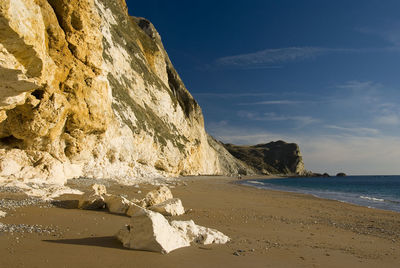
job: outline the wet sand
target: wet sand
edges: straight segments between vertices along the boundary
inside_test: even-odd
[[[184,220],[193,219],[196,224],[214,228],[231,237],[232,241],[225,245],[193,246],[176,250],[167,255],[157,253],[124,249],[114,236],[121,226],[129,222],[129,217],[110,214],[105,211],[93,211],[34,206],[18,208],[14,211],[10,210],[6,218],[0,218],[0,222],[8,224],[38,224],[56,231],[48,233],[0,233],[0,267],[353,267],[400,267],[400,213],[372,209],[300,194],[262,190],[234,184],[235,180],[230,177],[185,177],[176,187],[171,189],[175,197],[181,198],[185,209],[192,209],[185,215],[172,218]],[[140,188],[115,185],[109,185],[107,189],[111,193],[127,194],[131,198],[140,198],[155,186],[141,184]]]

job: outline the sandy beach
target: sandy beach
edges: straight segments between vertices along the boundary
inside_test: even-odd
[[[129,217],[111,214],[105,211],[93,211],[41,206],[29,206],[7,211],[7,216],[0,219],[3,224],[15,224],[40,225],[49,232],[39,233],[0,233],[0,267],[400,267],[400,213],[378,210],[299,194],[262,190],[235,184],[235,180],[230,177],[187,177],[180,179],[176,186],[171,189],[175,197],[181,198],[185,209],[191,209],[186,215],[172,218],[185,220],[192,219],[198,224],[217,229],[233,239],[226,245],[201,246],[197,245],[176,250],[166,255],[150,252],[129,250],[122,247],[114,235],[123,225],[129,222]],[[140,185],[139,189],[132,186],[107,185],[108,192],[118,194],[126,194],[131,198],[141,198],[149,190],[156,188],[151,185]],[[1,193],[1,198],[24,199],[20,193]]]

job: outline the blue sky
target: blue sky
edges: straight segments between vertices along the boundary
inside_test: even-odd
[[[400,174],[400,47],[400,1],[355,0],[351,1],[299,1],[258,1],[254,0],[240,1],[128,1],[130,15],[145,17],[152,21],[161,35],[165,48],[188,89],[202,107],[207,131],[221,141],[239,144],[258,144],[280,139],[299,143],[307,169],[317,172],[328,172],[332,174],[342,171],[351,174]]]

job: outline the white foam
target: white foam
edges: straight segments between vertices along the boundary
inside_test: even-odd
[[[248,181],[247,183],[255,184],[259,184],[264,185],[264,183],[263,182],[255,181]]]
[[[379,202],[384,202],[385,200],[383,199],[371,197],[365,196],[358,196],[362,199],[363,199]]]

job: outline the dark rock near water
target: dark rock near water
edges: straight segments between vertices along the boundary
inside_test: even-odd
[[[343,177],[348,176],[344,173],[340,172],[339,174],[338,172],[336,176],[339,177]]]
[[[327,173],[322,173],[324,174],[318,173],[309,172],[305,174],[305,176],[310,177],[329,177],[331,176]]]
[[[261,144],[249,146],[244,146],[229,144],[224,144],[225,147],[232,155],[241,160],[261,174],[276,174],[299,175],[303,175],[306,173],[298,144],[292,143],[287,143],[283,141],[277,141],[265,144]]]

